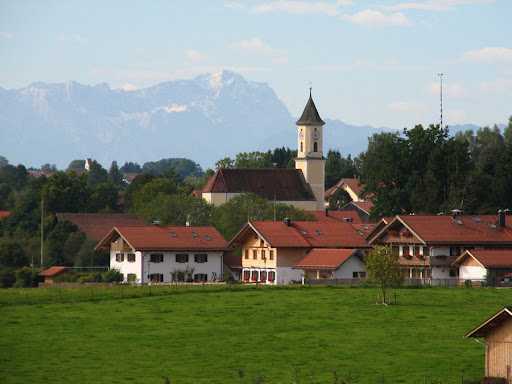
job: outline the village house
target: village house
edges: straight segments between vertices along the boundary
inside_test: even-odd
[[[381,244],[392,246],[392,251],[398,255],[403,277],[407,279],[419,279],[432,281],[441,280],[459,279],[459,268],[451,264],[467,250],[486,248],[512,248],[512,224],[503,211],[496,215],[488,215],[476,216],[464,215],[456,211],[451,215],[400,215],[386,222],[381,222],[368,237],[368,242],[373,246]]]
[[[485,342],[485,378],[494,378],[493,383],[499,383],[498,378],[503,379],[503,383],[512,383],[512,309],[505,307],[465,335],[466,338],[484,338]]]
[[[366,278],[366,269],[364,261],[364,252],[358,249],[340,248],[314,248],[307,253],[305,257],[298,262],[293,268],[304,271],[305,278],[312,280],[332,279],[349,280]]]
[[[505,284],[510,285],[509,280],[512,280],[512,248],[507,249],[472,249],[466,251],[451,264],[459,270],[459,279],[466,281],[478,282],[479,283],[485,282],[494,285]]]
[[[209,282],[223,280],[223,255],[227,248],[227,243],[220,233],[213,227],[186,227],[170,226],[166,227],[154,226],[133,226],[129,227],[115,227],[97,244],[96,249],[110,249],[110,268],[119,270],[123,275],[124,281],[144,284],[149,282],[158,283],[183,282]]]
[[[201,195],[207,202],[217,206],[225,203],[232,198],[243,193],[254,193],[268,200],[291,205],[309,211],[322,210],[326,207],[324,198],[325,190],[325,159],[323,155],[323,127],[325,123],[321,118],[310,93],[309,99],[301,116],[297,122],[297,157],[295,161],[295,169],[281,169],[277,168],[263,169],[219,169],[202,190]]]
[[[244,282],[256,282],[270,284],[285,284],[302,281],[302,277],[327,278],[334,278],[338,276],[352,276],[363,277],[365,269],[363,264],[352,258],[356,250],[367,250],[369,247],[365,239],[366,235],[364,231],[347,222],[338,222],[292,221],[287,218],[283,221],[256,221],[248,222],[230,242],[228,247],[242,250],[237,263],[230,263],[231,270],[238,271],[240,279]],[[330,249],[331,252],[318,251],[318,249]],[[343,269],[339,271],[341,265],[346,265]],[[338,275],[332,273],[338,271]]]

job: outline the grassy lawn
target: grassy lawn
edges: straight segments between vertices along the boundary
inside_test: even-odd
[[[397,291],[398,304],[386,307],[375,304],[375,289],[355,288],[293,288],[236,289],[212,288],[153,289],[152,296],[126,298],[145,294],[137,288],[119,293],[118,288],[104,288],[95,295],[91,288],[70,290],[10,290],[0,291],[0,382],[6,383],[165,383],[165,376],[173,383],[335,383],[334,374],[353,383],[461,383],[461,372],[467,379],[476,379],[482,376],[484,347],[473,340],[462,339],[463,334],[486,317],[512,301],[512,290],[474,289],[405,289]]]

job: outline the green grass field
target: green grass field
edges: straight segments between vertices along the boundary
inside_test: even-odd
[[[147,288],[113,288],[0,290],[0,383],[165,383],[167,378],[173,383],[335,383],[335,375],[351,383],[461,383],[461,374],[467,379],[477,379],[483,375],[483,346],[472,340],[463,339],[463,334],[486,317],[512,301],[512,290],[476,289],[404,289],[397,291],[398,304],[387,307],[375,304],[377,293],[375,289],[318,287],[312,288],[152,288],[151,297]]]

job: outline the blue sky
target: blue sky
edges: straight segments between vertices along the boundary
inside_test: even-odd
[[[177,1],[0,1],[0,87],[19,88],[36,81],[59,82],[73,80],[88,84],[105,82],[114,88],[139,88],[170,79],[185,78],[226,68],[237,71],[249,79],[269,83],[295,116],[300,114],[311,81],[316,102],[322,116],[354,123],[397,128],[438,121],[439,109],[437,72],[445,72],[445,120],[447,124],[466,123],[488,124],[505,122],[511,113],[512,81],[512,0],[404,0],[374,1],[356,0],[280,1],[264,0],[242,1],[229,0]]]

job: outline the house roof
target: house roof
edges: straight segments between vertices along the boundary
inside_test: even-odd
[[[321,118],[316,107],[311,94],[311,89],[309,98],[301,116],[297,121],[296,125],[302,126],[307,125],[319,125],[323,126],[325,123]]]
[[[68,267],[62,266],[53,266],[40,272],[39,275],[45,277],[52,277],[60,274],[64,272],[67,268]]]
[[[121,236],[133,250],[143,251],[152,250],[164,251],[169,250],[204,251],[222,251],[227,249],[227,243],[220,233],[213,226],[198,227],[168,226],[164,227],[156,226],[129,226],[125,227],[115,227],[97,244],[96,249],[110,247],[111,242],[115,240]]]
[[[396,217],[392,220],[378,232],[374,234],[369,241],[373,243],[381,237],[390,229],[399,223],[408,229],[421,241],[426,244],[512,244],[512,223],[509,215],[506,219],[506,226],[502,228],[496,225],[497,215],[491,215],[476,216],[462,215],[455,217],[446,215],[401,215]]]
[[[240,242],[247,233],[251,231],[255,232],[273,247],[304,248],[365,248],[369,247],[362,233],[358,232],[350,223],[336,222],[294,221],[288,225],[283,222],[263,221],[254,221],[246,224],[242,229],[230,242],[230,247]]]
[[[123,227],[132,226],[145,226],[146,224],[143,220],[134,215],[128,214],[110,214],[88,213],[58,213],[57,216],[58,220],[65,220],[74,224],[89,238],[95,241],[99,241],[115,226]]]
[[[347,204],[348,205],[352,205],[354,206],[365,213],[365,214],[369,215],[374,205],[372,201],[353,201]]]
[[[315,198],[310,186],[306,181],[301,170],[295,169],[274,168],[270,169],[240,169],[222,168],[217,170],[215,174],[208,181],[202,192],[205,193],[254,193],[268,200],[287,201],[314,201]]]
[[[312,214],[316,219],[317,221],[330,222],[334,221],[337,222],[347,222],[358,223],[356,224],[362,223],[361,217],[357,213],[356,211],[352,211],[348,210],[344,211],[330,210],[319,210],[315,211],[309,211],[308,213]]]
[[[474,249],[472,250],[468,250],[458,257],[452,264],[458,265],[464,261],[467,257],[471,257],[479,263],[482,267],[487,268],[512,268],[512,249]]]
[[[327,199],[336,193],[339,189],[343,188],[344,189],[348,188],[356,195],[362,200],[363,185],[361,184],[359,179],[355,178],[342,178],[334,185],[325,191],[325,198]]]
[[[4,210],[0,210],[0,220],[3,219],[4,219],[10,216],[12,212]]]
[[[512,317],[512,311],[509,307],[505,307],[466,334],[465,337],[469,337],[478,338],[485,337]]]
[[[355,253],[355,249],[335,248],[313,248],[310,252],[295,265],[294,268],[307,269],[329,269],[336,270]]]

